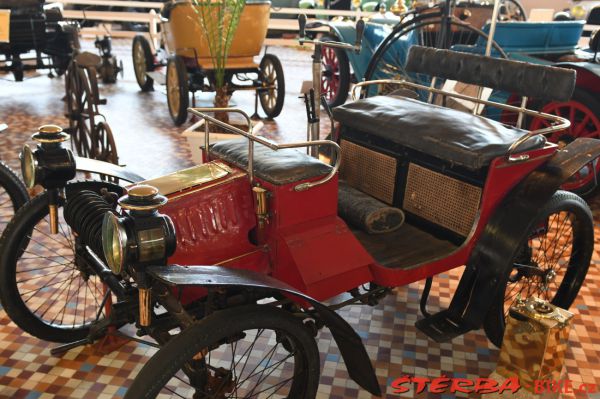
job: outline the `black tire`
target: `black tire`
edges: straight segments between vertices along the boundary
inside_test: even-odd
[[[141,35],[135,35],[132,46],[132,54],[135,76],[140,89],[144,92],[152,91],[154,82],[152,78],[147,75],[146,72],[150,72],[154,70],[154,57],[149,43],[145,36]],[[145,64],[145,71],[143,67]]]
[[[0,161],[0,235],[19,208],[21,208],[29,199],[28,191],[23,183],[13,171],[6,165]]]
[[[322,74],[321,95],[325,94],[327,102],[330,107],[335,107],[345,103],[349,94],[351,76],[350,69],[350,64],[345,50],[337,48],[331,48],[322,46],[322,65],[323,67]],[[331,36],[322,36],[321,41],[339,41],[338,38]],[[331,90],[327,90],[328,86]]]
[[[259,90],[259,97],[261,105],[268,119],[272,119],[278,116],[281,112],[284,104],[285,94],[285,82],[283,68],[279,59],[274,54],[265,54],[261,60],[259,67],[262,83],[268,86],[274,85],[275,89]]]
[[[167,65],[167,81],[166,85],[167,91],[167,99],[170,115],[175,125],[179,126],[184,123],[187,119],[188,114],[187,109],[189,105],[189,90],[187,69],[181,57],[175,55],[169,58]]]
[[[154,398],[169,381],[181,384],[181,380],[174,380],[182,375],[184,379],[189,378],[181,372],[182,365],[189,364],[191,359],[205,348],[211,347],[208,354],[204,353],[203,362],[212,363],[211,358],[218,357],[211,345],[220,344],[226,339],[251,330],[267,330],[272,333],[271,340],[277,338],[277,346],[270,345],[259,349],[271,354],[267,362],[267,369],[280,362],[281,353],[289,354],[294,361],[293,374],[287,368],[280,371],[292,374],[293,380],[290,384],[288,397],[298,399],[314,398],[318,387],[320,366],[319,355],[315,340],[299,320],[286,311],[270,306],[249,305],[217,312],[207,317],[175,337],[156,353],[144,366],[125,395],[126,399]],[[258,333],[254,342],[260,342],[255,346],[250,347],[250,352],[242,355],[235,366],[240,366],[241,360],[247,355],[243,368],[233,375],[240,380],[254,348],[260,346],[266,337]],[[228,353],[235,353],[238,348],[243,346],[251,335],[247,334],[241,339],[229,344],[232,350],[224,349]],[[251,364],[246,370],[251,376],[258,374]],[[252,393],[248,387],[241,387],[241,395]],[[192,397],[192,393],[188,392],[180,397]],[[264,379],[269,382],[272,376]],[[289,353],[295,348],[294,354]],[[262,361],[255,366],[261,366]],[[197,373],[206,376],[204,372]],[[228,363],[222,360],[221,364]]]
[[[83,339],[88,335],[90,326],[100,309],[102,298],[102,283],[97,276],[91,275],[86,282],[73,264],[74,254],[72,237],[62,215],[63,199],[59,200],[59,217],[60,227],[58,235],[50,235],[45,218],[48,214],[48,197],[45,191],[25,204],[17,213],[6,229],[0,240],[0,300],[4,309],[13,322],[26,332],[42,340],[65,343]],[[116,187],[107,183],[84,182],[67,185],[66,190],[91,189],[99,193],[101,187]],[[47,279],[45,286],[40,279]],[[40,264],[36,269],[31,265]]]
[[[569,308],[575,299],[588,271],[594,246],[594,230],[592,213],[583,199],[572,193],[564,191],[557,191],[539,213],[534,224],[536,230],[530,234],[530,239],[523,243],[512,264],[529,265],[545,271],[544,277],[533,274],[527,277],[527,267],[520,270],[514,266],[504,278],[505,289],[500,289],[498,297],[487,313],[484,323],[485,333],[493,344],[500,347],[503,337],[508,309],[515,302],[517,295],[527,289],[523,301],[531,296],[537,296],[565,309]],[[563,240],[568,240],[566,244],[561,244],[560,253],[557,253],[559,241],[553,246],[543,240],[558,236]],[[545,285],[542,280],[549,276],[550,269],[557,273],[552,279],[553,287],[547,281]],[[557,263],[563,256],[568,249],[568,263],[566,267]],[[543,252],[535,250],[541,246],[546,249],[543,259],[535,257]],[[552,247],[552,254],[549,261],[546,253]],[[544,284],[548,289],[544,291]],[[556,282],[560,279],[560,285]]]

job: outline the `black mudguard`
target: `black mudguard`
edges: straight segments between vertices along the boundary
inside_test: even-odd
[[[480,328],[487,312],[495,299],[508,271],[512,266],[511,262],[516,255],[520,243],[526,238],[527,232],[532,230],[534,222],[543,206],[568,178],[588,163],[600,156],[600,139],[581,138],[574,141],[557,153],[546,163],[530,174],[522,181],[505,197],[488,223],[469,259],[464,273],[450,305],[449,312],[462,320],[472,329]]]
[[[102,175],[117,178],[132,183],[136,183],[145,180],[143,177],[127,170],[123,167],[106,162],[80,157],[75,157],[76,170],[84,172],[95,173]]]
[[[379,385],[370,360],[360,337],[354,330],[343,318],[323,304],[288,285],[267,275],[247,270],[234,269],[216,266],[187,266],[172,265],[151,267],[146,270],[155,278],[169,286],[188,286],[192,285],[205,287],[214,286],[246,287],[251,288],[263,288],[293,295],[302,299],[311,304],[322,320],[330,330],[339,348],[351,378],[359,385],[374,395],[381,396],[381,389]]]

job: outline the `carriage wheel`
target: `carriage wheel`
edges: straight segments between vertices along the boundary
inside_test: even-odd
[[[485,332],[491,342],[498,346],[501,345],[509,309],[519,299],[525,300],[532,296],[536,296],[564,309],[568,309],[576,297],[588,271],[594,244],[594,229],[591,211],[583,199],[572,193],[564,191],[557,191],[541,211],[533,230],[521,245],[515,258],[509,275],[505,277],[506,288],[500,290],[498,299],[489,310],[484,323]]]
[[[147,73],[154,70],[154,57],[149,43],[145,36],[141,35],[136,35],[134,38],[132,48],[132,54],[135,76],[140,89],[144,92],[153,90],[153,79],[148,76]]]
[[[349,61],[345,50],[341,49],[321,46],[322,67],[321,94],[325,96],[327,102],[330,107],[338,106],[344,103],[347,98],[350,86],[350,72]],[[325,41],[338,41],[336,37],[325,36],[320,40]]]
[[[480,30],[462,21],[453,19],[448,26],[440,13],[420,15],[411,20],[395,26],[392,31],[377,48],[367,67],[364,80],[387,79],[401,80],[405,79],[428,87],[431,82],[431,77],[425,74],[409,73],[404,68],[411,45],[417,45],[436,48],[450,48],[454,45],[472,45],[479,41],[487,41],[487,34]],[[374,87],[369,89],[367,95],[385,94],[399,88],[396,84],[391,87],[383,86],[378,88]],[[492,45],[499,58],[509,58],[499,45],[494,41]],[[441,35],[442,27],[447,27],[451,33],[449,37],[445,39]],[[416,94],[424,101],[428,100],[428,92],[420,91]],[[439,84],[444,83],[438,80]]]
[[[94,159],[118,165],[118,157],[116,145],[112,131],[108,123],[101,121],[95,126],[96,148],[96,155]]]
[[[79,156],[94,158],[96,154],[96,149],[94,144],[95,130],[95,115],[98,113],[97,108],[97,98],[92,89],[90,80],[91,76],[90,71],[74,65],[69,69],[67,80],[67,104],[72,145]]]
[[[189,91],[187,69],[182,58],[178,56],[173,56],[169,58],[167,66],[167,97],[170,115],[176,126],[183,124],[187,119],[187,109],[189,105]]]
[[[271,306],[248,305],[214,313],[174,337],[148,361],[137,376],[126,394],[126,399],[163,397],[208,398],[252,398],[286,398],[307,399],[315,397],[320,373],[319,355],[315,340],[304,325],[288,312]]]
[[[527,21],[527,17],[526,12],[524,8],[521,3],[517,0],[504,0],[501,4],[501,12],[498,17],[499,20],[510,21]]]
[[[550,114],[557,115],[570,120],[571,126],[565,131],[556,132],[549,136],[549,140],[560,145],[566,145],[578,138],[584,137],[600,139],[600,102],[588,93],[580,88],[576,88],[571,100],[566,102],[551,102],[541,107],[541,111]],[[586,165],[574,175],[560,188],[571,191],[583,196],[587,196],[594,192],[598,185],[597,177],[600,173],[600,163],[596,160]],[[542,118],[535,118],[531,121],[530,129],[535,130],[549,126],[549,122]]]
[[[274,54],[265,54],[262,59],[259,66],[260,71],[260,75],[264,89],[259,89],[259,98],[263,109],[269,119],[276,117],[280,114],[283,107],[285,94],[285,85],[283,69],[280,61]]]

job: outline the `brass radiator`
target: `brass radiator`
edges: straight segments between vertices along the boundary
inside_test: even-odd
[[[468,235],[475,221],[479,207],[482,192],[481,188],[412,163],[409,163],[407,178],[402,208],[406,211],[445,228],[462,236]]]

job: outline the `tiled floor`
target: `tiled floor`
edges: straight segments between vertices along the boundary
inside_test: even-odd
[[[340,312],[362,337],[375,367],[380,384],[387,387],[388,397],[395,397],[389,384],[396,378],[407,374],[422,377],[452,376],[473,378],[488,376],[494,369],[498,354],[481,331],[468,333],[447,344],[436,344],[417,331],[413,323],[419,318],[418,305],[422,283],[398,288],[377,307],[348,307]],[[74,349],[59,357],[51,356],[49,352],[53,345],[25,334],[10,321],[4,312],[0,310],[0,398],[109,398],[122,396],[135,375],[154,350],[144,345],[132,342],[105,356],[96,355],[91,347]],[[130,52],[128,42],[116,42],[115,53],[126,62],[125,78],[113,86],[104,86],[101,90],[109,103],[101,108],[115,133],[121,162],[140,174],[150,177],[191,165],[190,154],[180,133],[183,129],[173,127],[168,113],[163,89],[150,93],[139,92],[129,60]],[[10,129],[0,137],[0,159],[18,169],[17,152],[39,125],[47,123],[66,124],[63,114],[63,81],[42,76],[19,83],[0,79],[0,122],[9,124]],[[600,296],[600,237],[597,238],[594,260],[585,285],[572,309],[576,314],[566,363],[567,377],[575,383],[582,382],[600,387]],[[283,113],[277,122],[267,123],[267,136],[280,141],[303,140],[305,132],[304,104],[297,98],[302,80],[310,78],[310,53],[275,47],[274,51],[282,59],[286,75],[287,95]],[[351,381],[329,332],[324,330],[319,336],[318,345],[321,353],[322,371],[320,397],[343,398],[370,397]],[[436,277],[429,307],[434,310],[448,304],[459,277],[458,271]],[[252,112],[253,98],[249,93],[236,93],[233,100],[242,108]],[[415,394],[411,391],[401,397],[454,397],[448,394]],[[600,200],[592,202],[596,220],[600,220]],[[600,224],[596,223],[596,234],[600,236]]]

